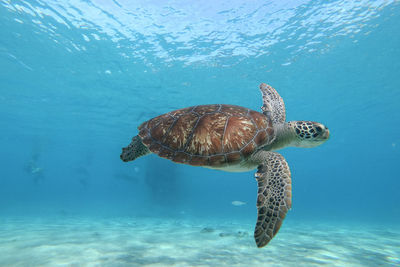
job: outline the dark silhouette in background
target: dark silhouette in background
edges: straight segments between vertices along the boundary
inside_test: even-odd
[[[40,155],[41,157],[40,148],[36,146],[35,146],[32,151],[31,157],[28,161],[24,166],[24,170],[27,174],[33,178],[33,181],[35,185],[39,184],[45,179],[44,170],[40,165]]]

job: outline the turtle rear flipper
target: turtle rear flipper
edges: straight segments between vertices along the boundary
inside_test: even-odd
[[[120,156],[121,160],[125,162],[132,161],[139,157],[146,155],[150,153],[149,149],[143,144],[141,138],[138,136],[136,136],[132,138],[132,142],[127,146],[128,147],[122,148],[122,152]]]
[[[287,162],[280,153],[265,151],[259,151],[253,157],[253,161],[259,162],[258,170],[255,175],[258,185],[258,193],[257,202],[258,216],[254,235],[257,246],[262,247],[268,244],[268,243],[276,234],[280,228],[288,210],[291,208],[291,174]]]

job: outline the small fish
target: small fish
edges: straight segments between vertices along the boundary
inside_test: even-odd
[[[246,202],[235,200],[236,201],[232,201],[231,204],[235,206],[242,206],[248,204]]]
[[[40,173],[43,169],[39,167],[33,167],[32,165],[31,174],[33,174]]]

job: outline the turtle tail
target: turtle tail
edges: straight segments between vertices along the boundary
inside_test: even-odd
[[[121,160],[125,162],[132,161],[142,156],[146,155],[150,153],[149,149],[143,144],[140,137],[136,136],[132,138],[132,142],[127,147],[123,148],[122,147],[122,152],[120,156]]]

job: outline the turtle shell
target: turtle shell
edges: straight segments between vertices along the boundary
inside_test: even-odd
[[[218,104],[216,105],[201,105],[177,110],[161,115],[143,123],[138,127],[140,136],[144,145],[148,147],[150,151],[162,157],[178,163],[183,163],[198,166],[220,167],[238,163],[256,151],[260,147],[271,143],[275,138],[275,132],[271,119],[263,114],[240,106]]]

